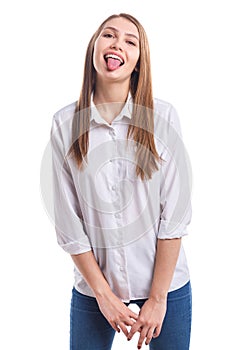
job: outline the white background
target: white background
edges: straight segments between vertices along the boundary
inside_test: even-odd
[[[184,240],[192,276],[193,296],[193,329],[191,350],[222,349],[232,349],[232,321],[232,292],[232,203],[232,121],[233,116],[232,95],[233,68],[232,35],[233,31],[231,1],[199,0],[194,1],[184,0],[134,1],[120,0],[114,2],[106,1],[42,0],[38,1],[7,1],[0,7],[1,52],[0,80],[1,88],[1,193],[0,309],[1,327],[0,348],[4,350],[12,349],[37,350],[68,350],[69,334],[69,308],[73,276],[72,260],[57,245],[53,226],[44,209],[40,193],[40,165],[44,150],[49,139],[52,116],[57,110],[77,99],[81,83],[85,50],[90,37],[105,17],[114,13],[127,12],[137,17],[146,29],[150,42],[155,96],[170,102],[176,107],[180,117],[184,139],[192,163],[193,179],[193,218],[189,230],[190,235]],[[115,338],[113,349],[136,349],[136,339],[129,344],[121,334]]]

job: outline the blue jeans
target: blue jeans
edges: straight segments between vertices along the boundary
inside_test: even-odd
[[[73,287],[72,295],[70,317],[70,350],[110,350],[114,339],[115,331],[102,314],[99,308],[95,298],[84,295],[80,293]],[[160,335],[156,338],[153,338],[150,343],[150,350],[188,350],[190,341],[192,305],[191,286],[189,281],[186,285],[177,290],[168,293],[167,310]],[[141,308],[146,300],[147,299],[140,299],[129,302],[132,303],[136,303]]]

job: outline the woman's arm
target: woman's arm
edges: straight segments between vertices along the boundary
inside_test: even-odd
[[[74,262],[80,272],[92,290],[95,296],[99,306],[100,310],[105,317],[114,329],[118,332],[120,332],[120,328],[127,337],[128,335],[128,331],[126,326],[132,326],[139,316],[131,310],[113,293],[100,268],[96,261],[96,260],[92,251],[87,252],[82,254],[75,255],[71,255]]]
[[[72,255],[71,256],[75,264],[82,275],[92,290],[95,295],[95,297],[99,297],[105,294],[110,293],[111,293],[111,289],[99,267],[92,251],[89,251],[82,254]]]
[[[165,300],[166,302],[167,295],[173,276],[175,268],[179,254],[181,243],[181,237],[176,239],[158,239],[157,244],[156,260],[155,265],[153,281],[151,287],[149,298],[154,300],[155,302],[159,302]]]
[[[156,259],[153,278],[149,298],[144,304],[140,311],[138,319],[131,329],[128,337],[129,341],[133,336],[135,332],[140,331],[140,335],[138,343],[138,348],[140,349],[145,338],[148,345],[152,338],[153,337],[157,337],[160,333],[163,321],[166,313],[167,297],[168,292],[172,279],[179,254],[181,242],[181,238],[176,239],[163,239],[165,240],[158,239],[157,244],[157,248]]]

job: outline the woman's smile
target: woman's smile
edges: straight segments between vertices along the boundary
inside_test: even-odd
[[[110,52],[106,54],[105,53],[104,58],[106,62],[107,68],[110,72],[111,71],[115,70],[119,68],[124,64],[124,60],[123,57],[118,54],[117,54]]]

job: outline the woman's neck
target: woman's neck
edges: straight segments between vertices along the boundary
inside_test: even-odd
[[[122,84],[117,83],[107,84],[100,84],[100,83],[96,85],[95,94],[94,92],[93,101],[102,117],[110,124],[113,120],[121,111],[127,99],[129,91],[129,84]]]

